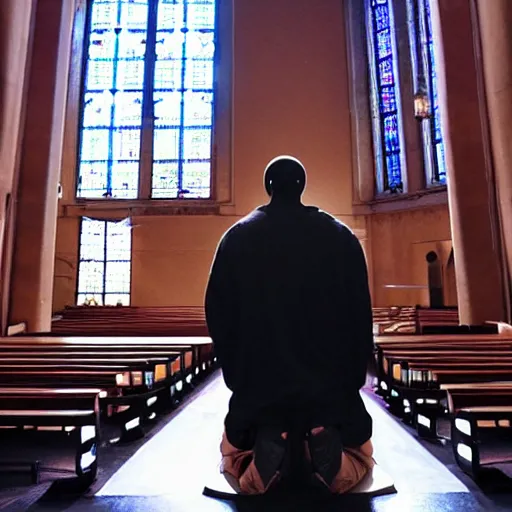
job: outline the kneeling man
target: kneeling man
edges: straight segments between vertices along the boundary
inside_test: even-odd
[[[231,227],[220,241],[211,271],[205,301],[207,323],[227,386],[232,392],[221,448],[223,474],[234,489],[245,494],[260,494],[290,483],[301,486],[310,484],[333,493],[344,493],[356,486],[373,466],[371,438],[372,422],[359,393],[364,384],[373,346],[371,304],[365,258],[359,240],[346,226],[318,208],[302,205],[301,198],[306,182],[306,172],[301,163],[292,157],[280,157],[270,163],[265,172],[265,186],[271,200]]]

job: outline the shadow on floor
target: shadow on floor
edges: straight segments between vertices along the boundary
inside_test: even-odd
[[[289,510],[296,512],[337,512],[341,511],[370,512],[374,510],[372,506],[372,498],[368,496],[352,494],[348,495],[326,498],[311,497],[303,495],[295,495],[267,497],[248,497],[245,499],[237,499],[236,503],[232,503],[233,510],[239,512],[281,512]]]

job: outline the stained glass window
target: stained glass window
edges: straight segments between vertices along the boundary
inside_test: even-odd
[[[369,0],[369,11],[370,16],[369,31],[371,50],[374,62],[371,63],[375,102],[374,108],[376,111],[374,117],[375,121],[378,125],[375,130],[378,161],[378,165],[382,166],[383,189],[395,192],[403,191],[401,153],[401,145],[399,109],[398,105],[399,87],[395,72],[395,66],[396,52],[394,42],[394,30],[390,8],[389,0]]]
[[[446,183],[446,169],[445,148],[443,140],[439,107],[435,57],[434,53],[432,23],[430,9],[430,0],[423,0],[424,4],[424,20],[420,25],[425,32],[424,39],[426,47],[429,84],[429,90],[433,114],[431,122],[431,135],[433,158],[433,168],[432,177],[433,181],[440,183]]]
[[[211,188],[215,50],[217,0],[89,0],[88,38],[83,89],[77,196],[85,198],[113,197],[129,199],[139,197],[139,177],[142,165],[151,165],[151,198],[210,198]]]
[[[114,222],[84,218],[81,223],[80,244],[80,253],[78,277],[77,305],[83,305],[92,301],[98,305],[115,305],[119,303],[129,306],[130,300],[131,250],[131,226],[124,221]]]

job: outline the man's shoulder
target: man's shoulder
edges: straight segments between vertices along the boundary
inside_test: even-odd
[[[351,229],[344,223],[332,215],[314,206],[305,206],[303,211],[310,220],[308,223],[313,229],[320,229],[326,232],[330,232],[333,236],[337,236],[343,238],[350,238],[355,235]],[[225,242],[237,240],[248,236],[266,226],[268,219],[266,213],[265,206],[257,208],[238,221],[225,232],[223,239]]]
[[[355,235],[351,228],[347,225],[332,215],[322,210],[318,209],[316,215],[320,223],[327,227],[331,229],[333,233],[337,233],[341,236],[347,236],[345,237],[355,236]]]
[[[253,227],[260,223],[264,216],[264,213],[259,208],[254,210],[244,217],[238,221],[227,230],[222,237],[224,241],[230,240],[234,240],[238,238],[248,232],[252,230]]]

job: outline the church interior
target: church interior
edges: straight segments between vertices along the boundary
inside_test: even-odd
[[[512,0],[0,0],[0,72],[0,511],[45,510],[186,511],[245,510],[484,511],[512,509],[512,294]],[[218,475],[220,435],[229,397],[204,319],[204,293],[217,244],[226,230],[268,199],[262,180],[267,162],[282,154],[298,157],[308,172],[303,203],[317,206],[347,225],[360,240],[366,257],[373,308],[375,360],[362,395],[373,420],[376,469],[373,482],[331,502],[218,499],[202,491]]]

